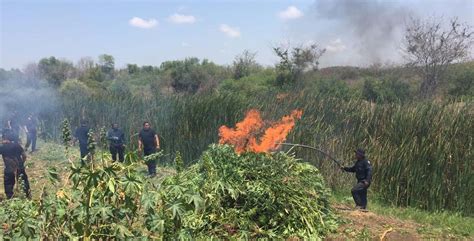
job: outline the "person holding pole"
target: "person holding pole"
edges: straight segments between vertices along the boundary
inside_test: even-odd
[[[354,172],[357,180],[357,182],[353,187],[351,191],[357,209],[364,211],[368,210],[367,209],[367,191],[371,183],[372,175],[372,167],[370,161],[367,160],[364,150],[359,148],[355,152],[356,161],[353,166],[349,167],[341,167],[342,170],[348,172]]]

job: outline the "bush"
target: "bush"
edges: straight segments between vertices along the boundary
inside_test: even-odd
[[[398,80],[384,79],[367,78],[363,83],[362,92],[362,98],[372,102],[387,103],[408,101],[410,98],[410,87],[409,85]]]
[[[273,82],[276,77],[274,71],[270,70],[265,70],[258,73],[255,73],[248,76],[242,77],[239,79],[229,79],[225,80],[220,84],[219,89],[220,91],[225,92],[238,93],[239,95],[250,96],[264,93],[273,88]]]
[[[351,90],[346,82],[342,80],[332,79],[318,79],[314,80],[308,80],[308,86],[303,88],[305,88],[323,96],[340,98],[345,100],[349,100],[353,96],[355,96],[356,91]]]
[[[451,78],[453,79],[451,83],[451,86],[449,87],[448,94],[454,97],[474,97],[474,68],[473,70],[474,65],[470,66],[472,67],[466,66],[466,68],[464,69],[459,69],[456,73],[452,74]]]

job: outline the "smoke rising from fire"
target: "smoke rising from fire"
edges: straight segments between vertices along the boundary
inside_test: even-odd
[[[315,0],[313,4],[305,10],[305,16],[301,21],[292,23],[289,27],[290,40],[297,43],[315,42],[328,50],[321,59],[321,66],[347,65],[358,66],[365,66],[377,63],[403,63],[401,49],[405,27],[412,17],[426,19],[437,17],[441,17],[447,21],[451,18],[458,17],[461,22],[474,23],[474,16],[472,12],[474,8],[474,2],[469,0],[437,1],[418,0],[408,1],[358,0]]]
[[[255,152],[259,153],[272,151],[278,149],[281,142],[285,141],[288,134],[294,126],[296,120],[301,118],[302,114],[302,110],[294,110],[290,115],[282,117],[280,121],[273,123],[265,123],[262,119],[259,112],[256,110],[249,110],[243,121],[237,123],[235,128],[230,128],[226,126],[222,126],[219,128],[220,144],[230,144],[234,146],[237,153],[241,153],[247,151]]]
[[[331,20],[336,20],[346,28],[346,31],[353,36],[356,43],[358,53],[362,56],[365,56],[368,61],[373,62],[380,62],[386,55],[387,49],[397,47],[399,33],[403,30],[405,23],[410,13],[409,9],[403,6],[385,2],[375,1],[334,0],[321,0],[316,2],[313,8],[315,12],[316,18]]]
[[[58,111],[58,102],[56,92],[44,81],[40,81],[36,79],[29,79],[19,72],[11,76],[6,76],[0,68],[0,119],[1,123],[0,130],[4,128],[6,125],[7,120],[11,118],[14,112],[17,112],[17,115],[21,124],[23,124],[29,114],[33,114],[38,116],[43,115],[47,116]]]

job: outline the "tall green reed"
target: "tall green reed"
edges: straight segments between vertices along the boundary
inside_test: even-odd
[[[118,122],[127,134],[130,148],[135,148],[137,136],[143,121],[150,121],[160,135],[162,148],[168,153],[180,152],[186,164],[193,163],[210,144],[218,141],[218,128],[222,125],[232,126],[242,118],[248,109],[253,108],[260,109],[265,120],[275,120],[295,109],[302,109],[305,113],[288,137],[288,142],[300,143],[319,147],[342,159],[347,166],[353,163],[353,150],[358,147],[367,149],[368,156],[374,166],[374,175],[372,188],[384,199],[396,205],[419,207],[432,210],[444,209],[461,211],[469,215],[474,214],[473,199],[474,177],[473,173],[474,157],[473,144],[474,124],[473,120],[474,110],[472,102],[458,103],[453,102],[443,103],[424,102],[400,104],[374,104],[360,100],[347,100],[309,93],[297,92],[286,95],[275,93],[265,93],[252,97],[243,97],[237,94],[215,94],[187,96],[124,96],[105,92],[86,98],[71,96],[63,99],[63,109],[61,114],[70,119],[72,126],[78,126],[80,118],[87,118],[96,129],[102,126],[108,126],[112,122]],[[297,156],[309,161],[321,170],[331,188],[348,187],[354,178],[342,172],[331,162],[320,155],[309,150],[295,150]],[[173,155],[168,155],[167,159],[171,159]]]

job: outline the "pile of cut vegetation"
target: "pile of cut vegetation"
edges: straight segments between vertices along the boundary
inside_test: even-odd
[[[195,210],[181,213],[177,219],[177,211],[171,211],[168,215],[174,216],[176,222],[172,223],[165,229],[171,232],[178,231],[178,236],[205,237],[211,236],[218,237],[235,237],[247,239],[260,238],[293,238],[314,239],[322,237],[335,230],[337,226],[336,217],[331,211],[328,199],[329,191],[325,186],[322,176],[316,168],[308,164],[299,162],[294,158],[283,153],[272,154],[248,152],[238,155],[231,146],[223,145],[211,145],[209,149],[203,154],[199,162],[185,171],[166,179],[162,184],[162,194],[167,205],[166,210],[171,210],[180,204],[189,203],[194,203]]]

